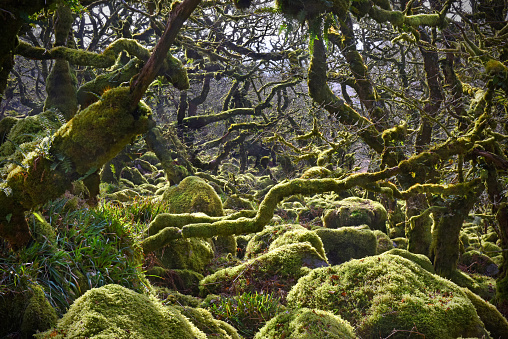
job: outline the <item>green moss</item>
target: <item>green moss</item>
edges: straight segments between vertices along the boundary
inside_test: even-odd
[[[41,331],[45,331],[54,326],[55,326],[58,318],[55,309],[50,304],[46,298],[42,289],[38,286],[33,285],[32,290],[33,294],[29,300],[23,315],[23,319],[20,327],[21,331],[25,337],[29,338],[37,332]]]
[[[399,249],[407,249],[408,245],[408,239],[404,237],[398,237],[393,239],[392,240],[392,241],[395,247]]]
[[[229,235],[227,236],[216,236],[212,238],[214,249],[215,254],[219,255],[224,254],[228,254],[236,255],[237,250],[237,246],[236,237],[233,235]]]
[[[298,243],[283,246],[275,249],[256,258],[250,260],[240,265],[220,270],[213,274],[206,277],[200,283],[200,291],[203,296],[212,293],[228,293],[232,294],[241,293],[249,291],[266,291],[268,286],[265,281],[272,280],[276,277],[277,288],[286,291],[290,289],[297,279],[308,273],[310,269],[318,267],[327,266],[327,263],[309,243]]]
[[[241,210],[245,209],[249,210],[253,210],[253,208],[252,204],[249,200],[242,198],[235,194],[233,194],[229,196],[228,197],[224,203],[224,208],[228,209]]]
[[[272,242],[269,247],[269,251],[274,249],[288,244],[292,244],[302,242],[307,242],[311,244],[326,262],[327,261],[326,256],[321,238],[314,232],[306,230],[299,229],[285,232],[282,236],[279,237]]]
[[[118,285],[111,284],[88,291],[74,302],[67,313],[59,320],[55,329],[36,335],[37,338],[126,338],[155,338],[194,339],[198,338],[206,339],[206,335],[196,327],[174,307],[165,307],[154,298],[142,295]]]
[[[189,269],[198,272],[202,272],[207,264],[211,261],[214,256],[214,252],[211,243],[201,238],[188,238],[184,239],[179,239],[171,241],[167,246],[157,251],[156,254],[160,261],[163,267],[173,269]]]
[[[72,119],[55,133],[52,150],[55,153],[61,154],[72,161],[77,173],[83,175],[93,169],[99,169],[123,149],[136,135],[144,133],[149,128],[151,109],[143,103],[139,103],[133,111],[130,99],[130,91],[128,87],[118,87],[110,90],[103,94],[100,100],[80,112]]]
[[[163,199],[169,202],[171,211],[171,213],[185,213],[202,212],[207,214],[210,216],[220,216],[224,215],[222,203],[220,198],[212,187],[199,177],[190,176],[182,180],[179,185],[170,187],[165,193]]]
[[[478,315],[483,322],[486,328],[490,333],[491,337],[496,338],[508,338],[508,321],[503,316],[496,308],[496,307],[486,301],[476,294],[472,292],[466,288],[462,288],[463,291],[472,303],[476,310]]]
[[[126,179],[133,183],[133,184],[137,186],[148,183],[147,179],[145,178],[137,168],[125,167],[124,167],[120,173],[121,177]]]
[[[476,250],[469,250],[460,255],[459,260],[459,265],[469,272],[473,273],[477,273],[489,276],[495,276],[499,271],[498,267],[492,259],[488,256]]]
[[[4,118],[0,120],[0,145],[4,143],[5,140],[6,142],[6,137],[9,133],[13,126],[17,123],[19,119],[16,118],[11,116],[5,116]]]
[[[47,97],[44,106],[44,110],[55,109],[61,112],[67,121],[71,119],[74,116],[78,109],[78,104],[76,94],[76,83],[77,81],[71,67],[67,61],[58,58],[55,62],[46,82],[46,87]]]
[[[354,197],[350,197],[342,200],[336,203],[336,210],[326,212],[323,218],[324,226],[328,228],[337,228],[345,226],[357,226],[367,224],[371,229],[386,232],[387,213],[385,208],[379,203],[371,200]]]
[[[176,310],[177,309],[185,316],[198,328],[206,334],[208,338],[215,338],[215,337],[227,339],[241,339],[241,337],[238,333],[237,330],[227,323],[223,321],[214,319],[212,315],[208,310],[201,308],[194,308],[182,306],[175,306]]]
[[[377,250],[376,254],[380,254],[390,250],[394,248],[394,246],[392,240],[383,232],[378,230],[374,230],[373,232],[376,237],[377,241]]]
[[[324,167],[318,166],[313,166],[315,167],[308,168],[300,177],[300,178],[305,179],[310,179],[323,178],[332,177],[333,173],[333,172],[328,169]]]
[[[321,239],[328,259],[331,265],[335,265],[343,263],[351,259],[357,259],[369,256],[375,255],[377,250],[377,240],[375,234],[370,230],[360,230],[350,227],[345,227],[338,229],[325,229],[327,228],[318,229],[314,231]]]
[[[199,281],[204,278],[202,274],[189,269],[167,269],[157,266],[155,266],[145,272],[148,279],[153,283],[159,286],[164,286],[177,291],[188,294],[197,295],[199,292]]]
[[[385,253],[393,255],[398,255],[415,263],[419,265],[423,268],[431,273],[435,273],[434,270],[432,263],[428,257],[422,254],[416,254],[408,251],[404,249],[392,249],[388,251]]]
[[[286,232],[294,230],[305,230],[305,228],[297,224],[282,224],[284,225],[271,226],[267,226],[260,232],[251,237],[246,247],[245,252],[245,258],[249,259],[267,251],[271,243]]]
[[[38,212],[37,217],[34,213],[30,218],[29,224],[31,225],[31,229],[33,236],[35,240],[41,243],[47,241],[52,244],[55,244],[56,240],[56,234],[55,230],[51,224],[49,224]]]
[[[411,261],[399,256],[385,253],[381,255],[350,261],[341,265],[316,269],[306,276],[301,278],[288,295],[288,306],[297,308],[301,307],[316,308],[333,312],[351,323],[355,328],[357,336],[367,338],[392,336],[396,338],[407,337],[407,331],[415,330],[429,338],[483,337],[488,335],[470,300],[458,286],[445,279],[431,273]],[[405,332],[392,333],[393,329]]]
[[[294,339],[301,339],[299,338],[312,339],[330,338],[341,339],[352,339],[356,338],[353,328],[350,324],[339,316],[327,311],[316,309],[301,308],[288,312],[282,313],[273,318],[265,324],[254,337],[256,339],[277,339],[281,338]]]

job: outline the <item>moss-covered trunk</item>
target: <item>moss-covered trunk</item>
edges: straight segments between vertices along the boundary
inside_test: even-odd
[[[23,162],[22,166],[18,166],[9,173],[0,193],[0,236],[8,240],[14,248],[25,245],[30,238],[29,230],[24,217],[25,212],[49,200],[57,197],[69,189],[72,182],[78,179],[87,177],[95,172],[111,159],[139,134],[146,132],[151,124],[149,117],[150,109],[140,102],[134,110],[130,109],[132,105],[129,89],[124,87],[113,89],[105,93],[101,99],[78,114],[55,133],[50,148],[46,151],[32,152]]]

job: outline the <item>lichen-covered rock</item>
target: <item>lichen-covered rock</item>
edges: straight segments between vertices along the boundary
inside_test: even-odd
[[[308,273],[312,269],[319,267],[328,266],[328,264],[315,249],[308,243],[297,243],[283,246],[275,249],[256,258],[250,260],[240,265],[220,270],[204,278],[200,283],[200,293],[204,296],[211,293],[216,294],[222,293],[235,294],[251,291],[258,291],[271,292],[269,281],[273,283],[273,288],[278,291],[282,290],[287,292],[296,283],[297,279]]]
[[[212,244],[208,241],[202,238],[185,238],[181,239],[172,240],[169,244],[161,249],[156,251],[156,255],[164,268],[173,269],[189,269],[201,273],[209,262],[213,259],[214,255]]]
[[[377,243],[377,253],[375,254],[381,254],[394,248],[393,242],[392,241],[389,237],[388,235],[383,232],[378,230],[373,230],[375,237],[376,235]]]
[[[286,232],[281,236],[276,239],[271,243],[269,247],[269,251],[274,249],[288,244],[292,244],[302,242],[307,242],[311,244],[322,257],[324,259],[326,259],[326,256],[321,238],[313,231],[299,229]]]
[[[271,243],[276,239],[288,231],[295,230],[305,230],[305,228],[297,224],[284,224],[282,225],[272,226],[268,226],[262,231],[254,235],[249,241],[246,248],[245,253],[245,258],[248,259],[253,258],[267,251]]]
[[[386,229],[387,213],[385,208],[380,203],[367,199],[363,199],[355,197],[350,197],[337,202],[334,210],[327,211],[323,217],[324,226],[328,228],[338,228],[346,226],[357,226],[366,224],[373,230],[380,230],[386,233]]]
[[[140,294],[119,285],[112,284],[89,290],[82,296],[74,301],[69,310],[53,329],[34,336],[39,339],[54,338],[91,338],[117,338],[122,339],[141,338],[207,339],[206,335],[201,331],[177,310],[170,306],[164,306],[155,298]]]
[[[288,295],[288,306],[296,308],[302,307],[317,308],[333,312],[351,323],[359,337],[368,338],[393,336],[393,330],[407,331],[416,330],[426,337],[444,339],[461,337],[489,337],[473,305],[461,288],[449,281],[429,272],[413,262],[400,256],[384,253],[384,254],[347,262],[341,265],[316,269],[298,281]],[[408,334],[403,332],[404,338]]]
[[[203,212],[210,216],[220,216],[224,215],[222,203],[219,197],[213,188],[202,179],[198,177],[190,176],[182,180],[178,185],[170,187],[164,194],[163,199],[169,202],[171,211],[171,213],[184,213]]]
[[[292,339],[320,339],[324,338],[345,339],[356,339],[353,327],[349,323],[338,316],[330,312],[317,309],[302,308],[279,314],[266,323],[256,334],[254,339],[277,339],[281,338]]]
[[[338,229],[333,229],[323,228],[314,230],[315,233],[321,238],[325,251],[327,257],[331,265],[337,265],[352,259],[359,259],[368,256],[376,255],[377,249],[377,240],[375,235],[370,229],[358,229],[351,227],[345,227]]]

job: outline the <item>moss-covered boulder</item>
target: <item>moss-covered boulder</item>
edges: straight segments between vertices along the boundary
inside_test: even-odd
[[[300,178],[305,179],[315,179],[331,177],[333,173],[328,169],[324,167],[318,166],[313,166],[315,167],[308,168],[300,177]]]
[[[208,294],[218,294],[222,293],[233,294],[256,291],[261,292],[289,291],[299,278],[306,274],[312,269],[319,267],[328,266],[327,261],[307,242],[282,246],[275,249],[256,258],[247,261],[240,265],[220,270],[204,278],[200,283],[200,293],[204,296]]]
[[[371,229],[386,232],[387,213],[385,208],[379,203],[371,200],[354,197],[350,197],[342,200],[336,203],[336,208],[325,213],[323,217],[324,226],[328,228],[338,228],[346,226],[357,226],[367,224]]]
[[[281,338],[292,339],[320,339],[324,338],[337,339],[356,339],[353,327],[349,323],[338,316],[330,312],[317,309],[302,308],[279,314],[266,323],[258,332],[253,339],[277,339]]]
[[[237,243],[236,238],[233,234],[228,236],[216,236],[212,238],[213,246],[215,254],[221,256],[219,255],[227,254],[236,255],[237,249]]]
[[[189,176],[182,180],[178,185],[170,187],[163,195],[163,199],[169,202],[171,211],[171,213],[184,213],[203,212],[210,216],[220,216],[224,215],[222,203],[220,198],[212,187],[199,177]]]
[[[333,229],[323,228],[314,230],[315,233],[321,238],[325,251],[327,257],[331,265],[337,265],[352,259],[359,259],[367,256],[371,256],[377,254],[377,240],[375,235],[370,229],[359,229],[352,227],[343,227],[339,229]]]
[[[234,327],[227,323],[223,321],[215,319],[209,311],[203,308],[195,308],[183,306],[175,306],[176,310],[177,309],[185,316],[198,328],[206,334],[208,338],[236,339],[240,339],[242,338]]]
[[[272,242],[285,233],[289,231],[296,230],[305,230],[305,228],[297,224],[282,224],[284,225],[270,226],[266,227],[260,232],[251,237],[247,244],[245,251],[245,258],[250,259],[255,257],[267,251]]]
[[[145,178],[137,168],[128,167],[124,167],[121,172],[120,177],[128,180],[131,182],[136,186],[149,183],[148,182],[146,178]]]
[[[248,200],[241,197],[235,194],[233,194],[229,196],[228,197],[224,203],[223,207],[227,209],[240,210],[252,210],[253,208],[252,203]]]
[[[287,299],[289,307],[297,308],[301,307],[316,308],[333,312],[349,322],[354,326],[357,336],[364,338],[384,337],[405,338],[409,331],[416,331],[428,338],[438,338],[442,339],[462,337],[488,337],[488,334],[473,305],[462,289],[453,283],[429,272],[413,262],[400,256],[384,253],[384,254],[347,262],[341,265],[316,269],[300,279],[290,292]]]
[[[499,273],[499,269],[495,262],[488,256],[476,250],[471,250],[460,254],[458,266],[470,273],[477,273],[489,276],[494,276]]]
[[[214,257],[214,252],[211,241],[200,238],[185,238],[181,239],[172,240],[169,244],[161,249],[156,251],[156,255],[164,268],[171,269],[189,269],[197,272],[202,273],[205,267]]]
[[[156,286],[166,287],[172,290],[192,295],[199,295],[199,283],[204,277],[202,274],[188,269],[165,269],[159,266],[154,266],[146,271],[145,273],[149,281]]]
[[[492,338],[508,338],[508,322],[506,318],[497,310],[495,306],[486,301],[476,294],[472,292],[467,288],[462,288],[463,291],[467,296],[475,307],[477,313],[484,324],[486,329],[489,331]]]
[[[11,291],[3,290],[0,297],[0,338],[31,338],[37,332],[47,330],[56,324],[58,318],[55,310],[50,304],[46,298],[43,290],[37,285],[31,285],[29,289],[22,291]]]
[[[377,243],[377,254],[381,254],[394,248],[393,242],[392,241],[387,234],[383,232],[378,230],[373,230],[375,237],[376,235]]]
[[[307,242],[311,244],[321,256],[322,258],[326,258],[326,256],[321,238],[313,231],[299,229],[286,232],[281,236],[276,239],[271,243],[269,247],[269,251],[274,249],[285,245],[303,242]]]
[[[37,335],[36,338],[91,338],[117,338],[121,339],[142,338],[207,339],[206,335],[193,324],[176,309],[170,306],[164,306],[155,298],[140,294],[119,285],[112,284],[89,290],[82,296],[74,301],[69,310],[58,322],[55,328]]]
[[[409,250],[395,248],[385,252],[386,254],[397,255],[412,261],[431,273],[435,273],[435,271],[432,263],[428,257],[422,254],[418,254],[407,251]]]
[[[0,145],[2,145],[4,141],[8,140],[6,138],[13,126],[17,123],[19,119],[16,118],[11,116],[6,116],[0,120]]]

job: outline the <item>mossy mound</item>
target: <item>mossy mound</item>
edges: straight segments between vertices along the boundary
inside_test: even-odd
[[[458,264],[460,268],[470,273],[477,273],[489,276],[494,276],[499,273],[499,269],[495,262],[487,255],[483,254],[476,250],[470,250],[460,255]]]
[[[198,338],[207,339],[206,335],[201,331],[177,310],[173,307],[165,307],[155,298],[140,294],[119,285],[112,284],[87,291],[84,295],[74,301],[69,310],[53,329],[37,335],[36,338],[130,338],[155,338],[194,339]]]
[[[169,202],[171,211],[171,213],[184,213],[203,212],[210,216],[220,216],[224,215],[222,203],[219,197],[213,188],[202,179],[198,177],[190,176],[182,180],[179,185],[170,187],[163,195],[163,199]]]
[[[211,242],[201,238],[185,238],[181,239],[173,240],[166,246],[160,250],[156,250],[156,255],[164,268],[173,269],[188,269],[202,273],[205,267],[214,257],[214,252]]]
[[[221,236],[216,236],[212,238],[213,246],[215,254],[218,255],[227,254],[236,255],[237,249],[237,244],[236,237],[233,235],[225,236],[219,235]]]
[[[394,248],[393,242],[392,241],[389,237],[388,235],[383,232],[378,230],[373,230],[375,237],[376,235],[377,243],[377,253],[375,254],[381,254]]]
[[[295,230],[305,230],[305,228],[297,224],[285,224],[281,225],[273,226],[268,226],[264,228],[264,230],[256,234],[251,238],[247,244],[245,251],[245,258],[248,259],[253,258],[267,251],[271,243],[276,239],[288,231]]]
[[[181,269],[165,269],[158,266],[154,266],[146,271],[146,275],[150,282],[156,285],[165,287],[184,293],[194,295],[198,295],[199,291],[199,281],[203,279],[203,275],[197,272],[187,269],[179,270]]]
[[[385,252],[386,254],[397,255],[412,261],[431,273],[435,273],[435,271],[432,263],[428,257],[422,254],[417,254],[407,251],[409,250],[395,248]]]
[[[282,313],[273,318],[264,325],[254,337],[256,339],[277,339],[281,338],[292,339],[315,339],[330,338],[343,339],[356,338],[353,328],[348,322],[330,312],[317,309],[302,308],[287,312]]]
[[[286,232],[281,236],[274,240],[269,247],[269,251],[282,246],[302,242],[307,242],[311,244],[321,256],[325,260],[326,256],[321,238],[313,231],[303,230],[299,229]]]
[[[11,116],[6,116],[0,120],[0,145],[6,140],[6,136],[8,135],[13,126],[17,123],[19,119],[16,118]]]
[[[306,274],[312,269],[319,267],[328,266],[328,264],[312,246],[308,243],[297,243],[283,246],[275,249],[256,258],[250,260],[240,265],[220,270],[204,278],[200,283],[200,292],[202,296],[212,293],[217,294],[223,293],[230,294],[234,294],[257,291],[272,292],[272,288],[278,291],[289,291],[299,278]]]
[[[302,179],[315,179],[331,177],[334,173],[328,169],[324,167],[319,166],[315,166],[310,168],[304,171],[304,173],[299,177]]]
[[[331,265],[337,265],[352,259],[358,259],[377,254],[377,240],[375,235],[371,230],[365,229],[358,229],[351,227],[344,227],[339,229],[330,229],[324,228],[313,230],[321,238],[328,260]]]
[[[4,291],[0,298],[0,338],[31,338],[37,332],[47,330],[56,324],[58,318],[55,310],[50,304],[46,298],[43,290],[38,285],[31,285],[30,290],[19,292],[10,292]]]
[[[148,183],[147,179],[145,178],[137,168],[125,167],[124,167],[121,172],[120,177],[128,180],[131,182],[136,186],[146,184]]]
[[[324,226],[328,228],[337,228],[347,226],[356,226],[366,224],[373,230],[380,230],[386,233],[387,210],[379,203],[371,200],[354,197],[350,197],[336,203],[336,209],[326,212],[323,218]]]
[[[174,306],[178,310],[192,322],[195,326],[206,334],[208,338],[236,339],[240,339],[242,338],[234,327],[229,324],[225,322],[220,320],[214,319],[212,315],[208,310],[201,308],[195,308],[183,306]]]
[[[330,311],[349,321],[355,328],[356,334],[363,338],[385,337],[406,338],[408,331],[415,331],[429,338],[488,337],[488,334],[473,305],[460,287],[447,280],[429,272],[413,262],[400,256],[385,254],[350,261],[341,265],[316,269],[298,281],[288,295],[288,306],[296,308],[301,307],[316,308]]]
[[[228,197],[224,203],[224,208],[228,209],[239,210],[252,210],[253,208],[252,204],[249,200],[242,198],[235,194],[233,194],[229,196]]]

